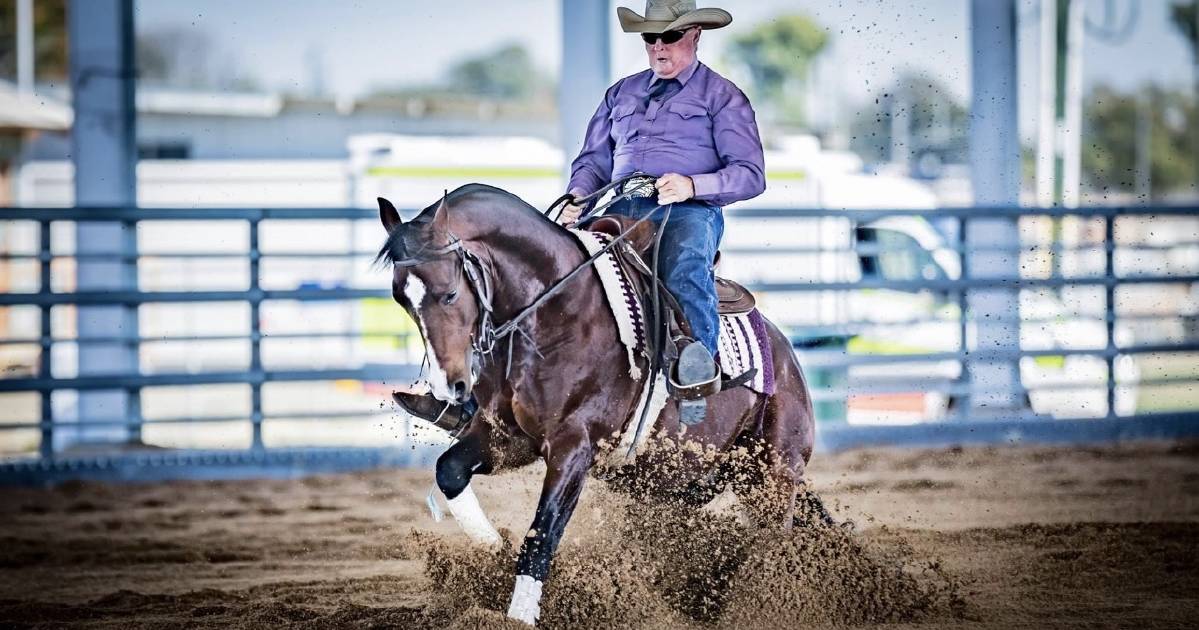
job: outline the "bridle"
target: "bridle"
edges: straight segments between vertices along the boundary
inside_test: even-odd
[[[450,241],[446,246],[422,253],[423,256],[394,261],[392,266],[412,268],[451,255],[456,255],[461,270],[474,297],[479,310],[477,326],[471,342],[472,349],[482,357],[488,356],[493,350],[498,339],[493,321],[494,310],[492,300],[494,287],[490,276],[480,257],[464,247],[462,240],[450,233],[449,237]]]
[[[452,255],[456,256],[478,306],[478,321],[471,342],[471,348],[482,361],[494,352],[499,342],[517,332],[532,343],[532,339],[520,326],[521,322],[535,312],[551,298],[562,290],[567,283],[579,275],[599,258],[625,239],[631,232],[654,213],[647,213],[577,266],[542,292],[539,296],[504,323],[497,326],[494,322],[494,309],[492,301],[494,288],[491,275],[480,257],[465,247],[462,240],[450,232],[448,245],[425,252],[418,257],[392,261],[393,266],[412,268]],[[588,196],[576,199],[569,194],[559,198],[544,212],[546,216],[565,200],[589,202],[589,207],[580,220],[602,212],[615,203],[638,195],[640,188],[631,188],[598,208],[594,206],[594,201],[607,192],[635,178],[644,177],[644,173],[636,173],[611,183]],[[510,374],[513,343],[509,343],[505,375]]]

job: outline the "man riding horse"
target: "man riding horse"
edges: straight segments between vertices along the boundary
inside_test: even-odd
[[[713,359],[717,349],[719,327],[713,263],[723,232],[722,206],[758,196],[765,188],[763,151],[752,107],[740,89],[696,59],[702,30],[725,27],[733,20],[728,12],[714,8],[696,9],[694,1],[648,0],[644,17],[622,6],[617,11],[622,30],[642,34],[650,68],[622,79],[609,88],[588,125],[582,150],[573,162],[568,190],[576,198],[584,197],[606,185],[636,173],[652,174],[656,194],[619,201],[606,212],[639,219],[653,212],[652,221],[662,221],[666,204],[674,204],[663,231],[659,253],[663,280],[679,302],[695,340],[681,349],[676,370],[678,384],[685,386],[706,382],[719,373]],[[704,398],[681,402],[684,420],[695,423],[704,417]],[[559,220],[571,225],[584,210],[578,203],[568,205]],[[645,180],[635,179],[624,184],[621,192],[645,185]]]
[[[407,223],[386,199],[380,199],[380,219],[388,235],[378,257],[392,264],[392,295],[420,327],[428,360],[428,391],[395,392],[394,397],[406,410],[454,430],[455,439],[438,459],[430,507],[439,515],[438,493],[467,536],[486,545],[504,544],[471,489],[471,478],[543,460],[546,473],[532,522],[521,540],[508,616],[532,624],[537,620],[551,561],[593,467],[614,452],[613,438],[634,438],[617,471],[648,483],[622,486],[643,498],[700,508],[728,486],[757,523],[785,528],[808,522],[796,507],[816,436],[809,389],[787,336],[755,310],[746,313],[727,356],[757,357],[762,382],[724,387],[697,409],[686,400],[654,403],[653,356],[628,351],[601,273],[593,270],[580,233],[568,231],[510,193],[479,183],[453,190]],[[714,351],[722,338],[711,264],[724,228],[720,206],[757,195],[763,190],[763,156],[752,109],[740,90],[695,59],[701,29],[726,26],[732,18],[720,9],[695,9],[692,2],[649,0],[644,18],[623,7],[618,12],[624,30],[643,34],[651,68],[612,85],[588,127],[585,148],[574,162],[564,223],[578,220],[583,196],[625,182],[610,213],[663,223],[657,252],[667,286],[677,295],[696,339],[682,349],[674,377],[680,383],[715,380]],[[656,440],[679,447],[669,467],[654,457],[638,457],[639,418],[648,418]],[[804,502],[823,524],[832,521],[817,497],[804,492]],[[623,181],[637,173],[655,173],[638,183]],[[652,190],[650,197],[633,198],[633,191]]]
[[[648,0],[644,17],[622,6],[616,9],[623,31],[642,34],[650,68],[622,79],[609,88],[586,129],[584,148],[573,162],[568,187],[570,200],[558,218],[563,225],[572,225],[584,211],[579,199],[637,173],[653,173],[655,177],[632,177],[616,191],[631,196],[609,206],[606,213],[640,219],[646,216],[660,225],[666,206],[673,204],[666,225],[661,225],[660,273],[667,288],[675,295],[695,339],[680,350],[674,376],[676,385],[683,387],[709,382],[720,372],[713,359],[717,351],[719,326],[713,264],[724,229],[722,206],[758,196],[765,190],[764,157],[753,109],[742,90],[697,60],[697,49],[702,30],[721,28],[732,22],[729,12],[715,8],[696,8],[691,0]],[[428,396],[397,401],[410,413],[428,419],[437,418],[440,427],[463,426],[477,408],[475,400],[447,407]],[[695,424],[705,418],[705,398],[680,401],[680,411],[686,424]],[[636,196],[651,183],[655,190],[646,196]]]

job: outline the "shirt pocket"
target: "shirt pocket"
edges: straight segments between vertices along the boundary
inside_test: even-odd
[[[683,101],[668,103],[667,108],[670,113],[667,119],[667,131],[678,138],[685,138],[689,141],[705,145],[711,143],[711,120],[707,110],[702,104]]]
[[[616,102],[612,108],[609,118],[611,123],[611,138],[619,144],[629,139],[635,131],[637,101],[629,99]]]

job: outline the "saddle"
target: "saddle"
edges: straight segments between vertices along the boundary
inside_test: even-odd
[[[624,241],[611,250],[617,262],[636,286],[644,306],[645,330],[652,331],[649,342],[650,352],[658,354],[658,365],[666,367],[671,375],[683,341],[694,337],[676,297],[653,272],[648,261],[652,261],[656,227],[648,222],[637,224],[635,219],[619,216],[602,216],[590,220],[582,225],[583,229],[615,237],[632,228]],[[732,280],[716,277],[718,315],[736,315],[750,312],[756,307],[755,297],[745,288]],[[672,377],[667,379],[670,393],[679,400],[692,400],[709,396],[723,390],[742,385],[754,378],[757,370],[751,370],[732,379],[716,379],[707,383],[688,387],[677,386]],[[655,289],[659,298],[657,311],[653,307]],[[719,251],[713,261],[714,266],[719,259]]]
[[[715,280],[718,303],[718,315],[730,315],[747,313],[755,308],[757,302],[751,292],[737,282],[717,276]],[[637,255],[638,261],[628,260],[629,266],[636,268],[644,275],[650,273],[645,261],[651,260],[654,243],[655,229],[652,223],[646,222],[637,226],[626,238],[629,248]],[[621,216],[601,216],[584,225],[584,229],[607,234],[614,237],[621,234],[637,221],[633,219]],[[629,252],[624,248],[613,248],[623,265]],[[681,315],[681,310],[677,309],[677,299],[671,293],[669,299],[676,307],[676,312]],[[713,265],[717,264],[721,255],[718,250],[713,260]],[[662,290],[669,295],[669,290],[662,284]]]

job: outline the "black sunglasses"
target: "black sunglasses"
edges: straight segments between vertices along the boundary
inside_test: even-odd
[[[641,36],[647,45],[653,45],[660,39],[662,43],[668,45],[673,44],[681,40],[686,33],[692,29],[688,28],[683,30],[671,30],[660,33],[642,33]]]

